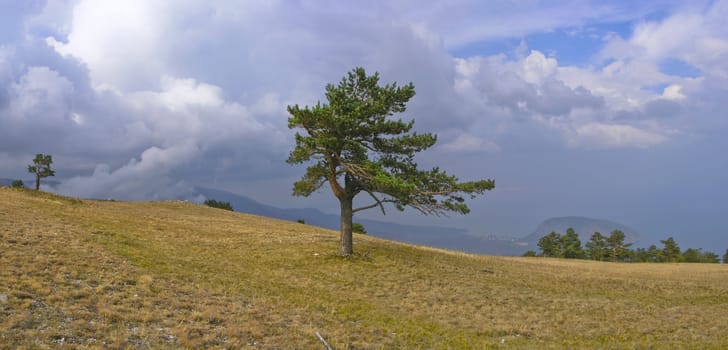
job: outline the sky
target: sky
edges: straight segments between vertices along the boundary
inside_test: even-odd
[[[382,83],[413,83],[417,93],[400,118],[415,121],[415,131],[437,133],[439,143],[415,158],[422,167],[439,166],[463,180],[495,179],[496,189],[470,202],[471,215],[442,218],[422,217],[415,211],[361,212],[363,217],[392,221],[467,228],[471,234],[519,237],[531,233],[541,221],[554,216],[586,216],[617,221],[637,229],[647,245],[672,236],[684,247],[697,247],[723,253],[728,246],[725,219],[728,213],[728,117],[728,26],[728,1],[568,1],[384,0],[360,1],[94,0],[0,0],[0,178],[29,179],[26,168],[36,153],[52,154],[58,183],[44,189],[71,196],[133,200],[202,199],[193,188],[200,186],[229,190],[279,207],[313,207],[336,214],[338,204],[326,188],[308,198],[291,197],[291,186],[306,169],[284,162],[295,141],[287,125],[286,105],[325,102],[324,86],[338,81],[355,66],[380,74]]]

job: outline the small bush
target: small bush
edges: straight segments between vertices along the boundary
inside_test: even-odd
[[[213,199],[209,199],[204,201],[204,204],[211,207],[216,208],[232,211],[233,211],[233,209],[232,205],[228,202],[218,201]]]
[[[11,187],[16,188],[24,188],[25,186],[22,180],[15,180],[11,182]]]
[[[536,251],[530,250],[526,252],[521,256],[526,257],[536,257],[537,255]]]
[[[365,228],[362,224],[358,223],[352,223],[352,231],[358,233],[362,234],[366,234],[367,232]]]
[[[304,224],[305,224],[305,220],[301,219],[299,219],[298,218],[297,223]]]

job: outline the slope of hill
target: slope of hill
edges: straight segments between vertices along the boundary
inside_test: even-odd
[[[402,242],[478,254],[507,255],[520,255],[527,250],[510,240],[490,239],[485,239],[469,235],[466,229],[436,226],[405,225],[376,220],[362,219],[355,218],[355,221],[364,225],[369,235]],[[301,219],[310,224],[336,230],[340,226],[339,215],[326,214],[317,209],[309,208],[298,209],[294,208],[285,209],[266,205],[244,196],[220,190],[198,187],[196,191],[208,198],[230,202],[235,211],[293,221]]]
[[[621,230],[625,235],[625,241],[629,243],[634,243],[639,241],[640,235],[633,229],[625,225],[615,222],[607,220],[573,216],[568,217],[561,217],[551,218],[544,221],[535,229],[533,233],[520,240],[527,243],[528,249],[537,249],[538,240],[551,232],[555,232],[564,234],[568,228],[573,228],[584,245],[594,232],[599,232],[604,235],[608,235],[615,230]]]
[[[389,242],[370,236],[355,235],[356,255],[345,259],[333,255],[337,245],[337,232],[291,222],[225,211],[183,202],[136,203],[71,199],[35,191],[0,188],[0,348],[212,348],[307,349],[322,348],[317,332],[336,349],[507,348],[598,348],[723,349],[728,347],[728,335],[723,329],[728,320],[728,268],[717,264],[623,264],[536,258],[511,258],[468,255]]]

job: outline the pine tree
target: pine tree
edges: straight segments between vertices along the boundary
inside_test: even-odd
[[[470,210],[464,202],[466,196],[472,198],[494,188],[494,180],[463,182],[436,167],[429,170],[420,170],[414,160],[415,154],[431,147],[436,143],[437,137],[432,134],[409,133],[415,122],[390,119],[396,114],[406,111],[406,103],[416,94],[412,83],[400,87],[395,83],[380,86],[378,73],[368,76],[363,68],[355,68],[336,85],[326,85],[327,104],[319,103],[311,107],[288,106],[289,113],[288,126],[292,129],[303,129],[304,134],[296,133],[295,140],[296,144],[288,159],[291,164],[313,162],[301,179],[294,184],[293,195],[308,196],[325,185],[329,186],[340,204],[341,216],[339,255],[345,256],[353,253],[352,220],[354,212],[379,207],[384,215],[386,203],[391,203],[398,211],[410,207],[426,215],[439,215],[448,212],[467,214]],[[353,207],[354,198],[362,193],[370,197],[373,203],[357,208]]]
[[[37,154],[33,161],[34,165],[28,165],[28,172],[35,174],[36,177],[35,190],[39,190],[41,177],[42,178],[51,176],[55,176],[55,171],[50,168],[53,162],[51,155]]]
[[[607,246],[610,253],[610,259],[613,261],[623,261],[630,255],[630,251],[628,248],[633,244],[624,242],[625,238],[625,234],[620,230],[614,230],[607,239]]]
[[[594,232],[589,240],[586,244],[586,249],[585,254],[588,259],[600,261],[604,261],[608,259],[610,255],[610,253],[606,239],[600,232]]]
[[[547,257],[563,257],[563,252],[561,248],[561,235],[553,231],[550,233],[540,238],[537,245],[542,251],[541,255]]]
[[[580,259],[584,258],[584,252],[582,248],[580,240],[577,233],[575,232],[573,228],[568,228],[565,235],[561,236],[560,243],[562,250],[564,258],[575,259]]]
[[[667,238],[669,239],[659,241],[664,245],[662,252],[662,261],[667,262],[679,262],[683,259],[680,248],[672,237]]]

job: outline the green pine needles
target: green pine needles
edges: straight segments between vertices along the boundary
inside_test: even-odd
[[[28,165],[28,172],[34,174],[36,178],[35,185],[35,191],[39,190],[40,186],[40,179],[46,177],[55,176],[55,171],[51,168],[53,163],[52,156],[38,153],[33,160],[33,165]]]
[[[466,197],[472,198],[494,188],[495,184],[493,180],[462,182],[438,168],[420,170],[414,160],[415,154],[433,146],[438,139],[435,134],[410,132],[414,123],[391,118],[396,114],[406,111],[406,104],[415,94],[414,85],[410,83],[401,87],[394,83],[380,86],[378,73],[368,76],[363,68],[354,68],[337,85],[327,84],[326,91],[327,104],[318,103],[314,106],[288,106],[288,112],[293,116],[288,119],[290,129],[303,129],[304,133],[295,133],[296,144],[287,161],[292,164],[314,162],[307,169],[301,180],[294,183],[293,195],[308,196],[327,184],[341,204],[341,235],[339,255],[352,255],[352,216],[359,211],[378,207],[386,215],[384,203],[389,203],[399,210],[411,207],[426,215],[442,215],[449,211],[467,215],[469,209],[465,202]],[[362,193],[371,198],[371,204],[353,209],[353,198]]]

